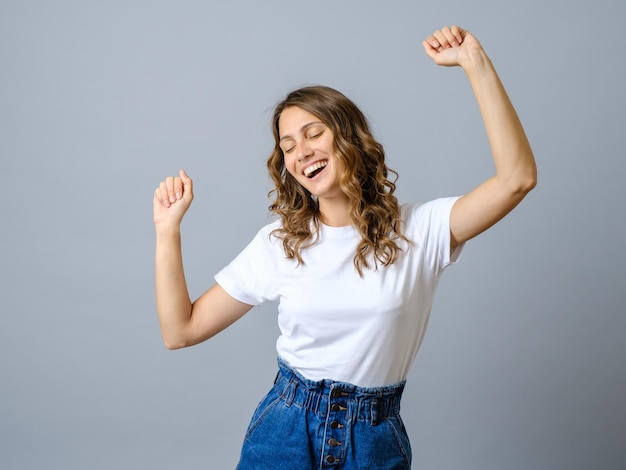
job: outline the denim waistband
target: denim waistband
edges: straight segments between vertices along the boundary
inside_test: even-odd
[[[374,425],[386,418],[399,415],[401,398],[405,385],[405,381],[396,384],[370,388],[360,387],[352,384],[325,379],[320,381],[312,381],[305,378],[279,357],[278,362],[279,371],[275,382],[274,387],[288,406],[295,404],[315,413],[326,415],[331,411],[337,411],[332,408],[338,406],[346,411],[346,419],[368,420]]]

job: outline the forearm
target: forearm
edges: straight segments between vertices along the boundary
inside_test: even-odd
[[[470,54],[463,68],[467,75],[477,100],[491,148],[496,170],[496,177],[511,187],[513,191],[527,192],[534,186],[536,179],[536,168],[532,150],[521,123],[515,110],[490,60],[482,50]]]
[[[182,256],[180,227],[176,225],[171,226],[156,226],[156,258],[155,262],[156,302],[159,320],[164,342],[167,347],[171,349],[185,346],[185,334],[190,323],[192,307],[184,274]]]

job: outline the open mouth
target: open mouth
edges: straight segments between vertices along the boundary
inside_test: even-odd
[[[303,171],[304,175],[308,178],[312,178],[316,176],[318,174],[327,166],[328,162],[329,161],[319,161],[304,169]]]

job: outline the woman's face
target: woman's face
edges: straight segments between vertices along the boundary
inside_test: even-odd
[[[346,199],[340,188],[339,182],[344,169],[343,161],[337,157],[334,145],[334,136],[331,130],[314,115],[298,107],[292,106],[282,111],[278,124],[280,144],[284,157],[284,163],[287,170],[299,183],[319,200],[337,198]]]

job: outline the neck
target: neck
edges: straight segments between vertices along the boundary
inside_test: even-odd
[[[349,215],[349,203],[347,199],[342,198],[340,199],[331,199],[333,200],[323,199],[319,199],[320,219],[325,225],[339,227],[353,225]]]

